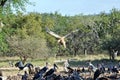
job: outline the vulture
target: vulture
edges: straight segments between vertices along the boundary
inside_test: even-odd
[[[94,75],[93,80],[96,80],[98,78],[101,73],[101,72],[98,68],[94,73]]]
[[[113,66],[112,71],[114,73],[119,73],[117,66]]]
[[[42,77],[46,77],[51,75],[57,70],[55,69],[59,67],[55,64],[53,64],[53,68],[52,68],[46,72],[44,76]]]
[[[46,61],[46,65],[41,69],[34,75],[33,80],[40,79],[41,80],[41,78],[42,78],[44,73],[48,70],[48,63]]]
[[[19,69],[19,71],[24,70],[31,70],[32,67],[33,69],[33,64],[29,63],[28,63],[24,65],[23,65],[22,61],[18,61],[17,63],[16,61],[15,67],[18,67]],[[29,73],[30,73],[30,72],[29,71]]]
[[[75,30],[69,33],[64,36],[61,36],[51,31],[46,27],[46,32],[58,39],[58,43],[64,46],[64,48],[66,48],[66,44],[65,39],[67,37],[73,33],[79,31],[78,29]]]
[[[89,67],[88,65],[89,69],[90,69],[94,72],[98,69],[90,62],[87,63],[89,63]]]

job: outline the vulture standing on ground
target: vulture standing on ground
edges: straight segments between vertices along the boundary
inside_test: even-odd
[[[26,63],[28,64],[23,65],[22,61],[20,61],[16,63],[15,66],[16,67],[20,68],[19,69],[19,71],[24,70],[31,70],[32,67],[33,69],[33,65],[30,63]],[[29,71],[29,73],[30,73],[30,72]]]
[[[62,36],[60,36],[51,31],[46,27],[46,31],[51,35],[57,38],[58,39],[58,43],[59,43],[65,47],[63,48],[66,48],[66,44],[65,39],[67,37],[73,33],[79,31],[78,29],[73,31],[72,32],[67,34],[68,35]]]
[[[64,63],[64,68],[65,72],[68,72],[68,68],[66,68],[70,66],[70,65],[68,60],[67,59]]]
[[[28,76],[27,72],[25,71],[23,76],[22,74],[22,79],[20,80],[27,80]]]
[[[42,78],[44,73],[48,70],[48,63],[46,61],[46,65],[41,69],[34,75],[33,80],[40,79],[41,80],[41,78]]]
[[[93,80],[96,80],[98,78],[101,73],[101,72],[98,68],[94,73],[94,75]]]
[[[55,64],[53,64],[53,68],[52,68],[48,71],[47,71],[43,77],[46,78],[44,77],[50,76],[57,70],[55,69],[59,67]]]
[[[112,71],[114,73],[119,73],[117,66],[113,66]]]
[[[89,63],[88,61],[89,65],[88,67],[94,72],[98,69],[90,62]]]

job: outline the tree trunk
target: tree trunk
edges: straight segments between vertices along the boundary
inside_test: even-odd
[[[110,58],[110,60],[115,60],[114,52],[112,48],[110,47],[108,50]]]
[[[3,7],[7,1],[8,0],[1,0],[0,2],[0,6]]]
[[[112,58],[111,55],[112,57],[111,51],[112,50],[108,50],[109,54],[109,59],[112,60]]]

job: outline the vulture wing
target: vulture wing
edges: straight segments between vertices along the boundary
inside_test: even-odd
[[[67,37],[73,33],[79,31],[78,29],[77,29],[73,31],[64,36],[65,37]]]
[[[62,37],[58,35],[51,31],[47,28],[46,27],[46,32],[53,36],[57,38],[61,38]]]

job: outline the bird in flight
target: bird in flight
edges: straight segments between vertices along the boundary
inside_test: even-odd
[[[60,36],[57,34],[51,31],[46,27],[46,29],[47,33],[48,33],[58,39],[58,43],[64,46],[64,48],[66,48],[66,44],[65,39],[67,37],[73,33],[79,31],[78,29],[75,30],[69,33],[64,36]]]

